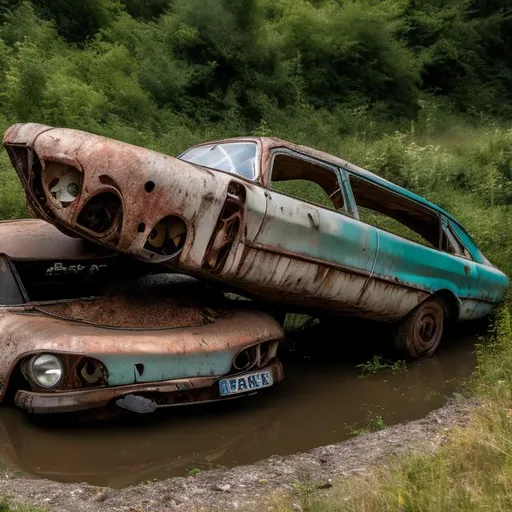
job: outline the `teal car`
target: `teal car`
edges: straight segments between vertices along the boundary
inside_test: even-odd
[[[4,145],[26,191],[27,200],[34,213],[66,231],[145,261],[163,264],[175,271],[218,282],[243,294],[287,310],[362,317],[394,324],[395,346],[401,355],[410,359],[433,354],[439,344],[445,323],[479,318],[488,315],[509,286],[507,276],[489,262],[460,223],[451,214],[422,197],[342,159],[316,150],[273,138],[244,137],[203,143],[173,157],[85,132],[28,123],[12,126],[5,134]]]

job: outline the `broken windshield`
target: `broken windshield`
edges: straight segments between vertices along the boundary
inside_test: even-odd
[[[254,179],[256,175],[257,151],[256,143],[242,142],[236,142],[234,143],[208,144],[192,148],[184,152],[179,158],[188,162],[215,169],[232,173],[250,179]]]

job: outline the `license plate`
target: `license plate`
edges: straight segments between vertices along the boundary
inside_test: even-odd
[[[272,386],[273,384],[273,377],[271,371],[266,371],[256,372],[242,376],[223,379],[219,381],[220,395],[225,396],[239,394],[261,389]]]

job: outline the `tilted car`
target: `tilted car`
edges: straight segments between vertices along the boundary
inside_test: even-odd
[[[157,266],[143,263],[118,253],[113,254],[80,238],[69,238],[50,224],[38,219],[0,222],[0,402],[12,399],[17,406],[32,413],[73,412],[110,406],[143,413],[170,406],[229,399],[253,393],[277,383],[283,376],[281,364],[276,357],[277,346],[283,337],[282,327],[271,315],[252,309],[248,301],[229,301],[198,280],[185,276],[159,273]]]
[[[158,262],[188,274],[226,283],[243,293],[291,308],[305,308],[396,323],[395,345],[406,358],[432,354],[440,342],[445,321],[466,320],[487,315],[502,296],[508,284],[507,276],[491,265],[459,222],[443,209],[421,197],[348,162],[325,153],[273,138],[242,138],[204,143],[189,149],[177,158],[85,132],[30,123],[13,125],[4,135],[4,144],[26,192],[28,202],[35,214],[64,230],[148,262]]]

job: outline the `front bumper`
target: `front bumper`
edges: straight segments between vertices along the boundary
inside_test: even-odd
[[[223,377],[181,379],[154,383],[144,383],[122,386],[88,389],[66,392],[43,393],[21,390],[16,393],[14,401],[16,405],[30,413],[39,414],[45,414],[75,412],[106,407],[117,402],[123,403],[123,399],[130,398],[129,402],[154,404],[148,409],[135,412],[151,412],[156,409],[174,406],[219,401],[254,394],[254,390],[239,394],[226,397],[220,395],[218,383]],[[269,370],[272,374],[274,384],[284,379],[282,365],[278,360],[263,368],[259,368],[258,371]],[[251,373],[255,370],[250,370],[233,376],[243,376]]]

